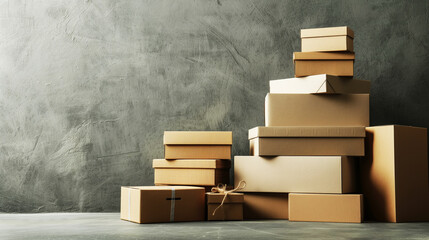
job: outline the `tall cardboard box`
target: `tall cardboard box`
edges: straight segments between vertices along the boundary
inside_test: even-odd
[[[177,186],[132,186],[128,187],[121,187],[121,202],[120,217],[121,219],[137,223],[152,223],[171,222],[194,221],[204,221],[205,217],[205,190],[201,187]]]
[[[289,193],[289,220],[294,221],[328,222],[336,222],[359,223],[363,222],[363,198],[362,194],[303,194]]]
[[[229,171],[231,164],[231,160],[217,160],[213,159],[195,160],[177,160],[155,159],[153,160],[154,176],[154,181],[155,185],[180,185],[203,186],[215,186],[220,183],[227,184],[229,183]]]
[[[353,79],[349,77],[340,77],[324,74],[320,74],[299,78],[292,78],[276,80],[271,80],[269,84],[270,84],[270,93],[293,94],[329,94],[366,93],[370,93],[370,81]]]
[[[367,157],[360,162],[362,193],[364,194],[366,214],[369,220],[385,221],[390,222],[402,222],[429,221],[429,190],[428,169],[427,146],[427,129],[423,128],[395,125],[367,127]]]
[[[316,52],[295,52],[293,56],[295,67],[295,77],[302,77],[312,75],[323,74],[327,74],[337,76],[345,76],[352,77],[354,73],[353,70],[355,55],[354,53],[342,52],[332,52],[328,53]]]
[[[303,94],[274,94],[268,93],[265,99],[265,126],[354,126],[369,126],[369,94],[349,94],[327,95]]]
[[[344,26],[342,27],[314,28],[310,29],[301,29],[301,46],[302,52],[335,51],[346,51],[353,52],[353,43],[354,33],[349,27]]]
[[[207,220],[210,221],[217,220],[226,221],[239,220],[243,220],[243,207],[244,195],[241,193],[229,193],[226,197],[223,205],[220,206],[225,195],[226,194],[220,193],[216,193],[210,192],[206,193],[207,205]]]
[[[244,219],[246,220],[257,219],[261,220],[266,219],[288,219],[288,193],[258,193],[246,192],[244,195]]]
[[[240,192],[267,192],[288,193],[292,192],[305,193],[352,193],[356,191],[356,162],[353,158],[341,156],[283,156],[271,158],[252,156],[235,156],[234,161],[234,183],[236,184],[243,180],[246,181],[246,187]]]
[[[293,127],[257,127],[249,130],[250,150],[250,154],[256,156],[364,156],[364,147],[365,127]]]

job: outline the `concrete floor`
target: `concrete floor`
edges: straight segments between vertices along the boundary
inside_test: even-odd
[[[34,240],[41,239],[102,239],[106,240],[113,239],[241,239],[359,239],[429,239],[429,223],[403,223],[399,224],[385,223],[375,223],[353,224],[295,222],[283,221],[254,221],[232,222],[206,222],[151,224],[141,225],[119,220],[119,213],[50,213],[48,214],[0,214],[0,239],[30,239]]]

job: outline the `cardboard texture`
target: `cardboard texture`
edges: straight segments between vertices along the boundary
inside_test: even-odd
[[[211,193],[206,193],[207,205],[207,220],[211,221],[214,220],[224,220],[228,221],[233,220],[243,220],[243,209],[244,195],[241,193],[229,193],[226,198],[224,204],[216,211],[214,215],[213,214],[215,210],[221,203],[225,195],[221,193],[215,193],[209,192]]]
[[[339,27],[335,27],[317,28],[305,29],[301,29],[301,38],[309,38],[320,37],[339,36],[348,36],[352,38],[354,38],[354,31],[346,26],[341,26]]]
[[[320,37],[302,38],[301,41],[301,51],[304,52],[316,52],[321,51],[319,52],[328,51],[344,51],[353,52],[353,38],[351,38],[347,36],[328,36],[326,37]]]
[[[231,159],[231,145],[165,145],[165,159]]]
[[[325,74],[337,76],[344,76],[353,77],[353,72],[354,60],[355,56],[354,53],[344,52],[345,53],[337,52],[326,53],[318,52],[295,52],[293,57],[295,66],[295,77],[303,77],[312,75]]]
[[[177,160],[153,159],[154,177],[154,181],[155,185],[180,185],[203,186],[214,186],[220,183],[229,184],[229,172],[231,161],[229,160]]]
[[[164,145],[232,145],[232,131],[164,131]]]
[[[151,223],[172,222],[195,221],[203,221],[205,218],[205,193],[204,188],[200,187],[176,186],[139,186],[131,187],[121,187],[121,208],[120,217],[121,219],[137,223]]]
[[[394,125],[388,126],[367,127],[367,157],[360,162],[362,192],[364,195],[366,215],[369,220],[393,222],[406,222],[429,221],[429,190],[428,169],[427,146],[427,129],[423,128]]]
[[[268,192],[287,193],[291,192],[312,193],[352,193],[356,191],[356,178],[355,174],[356,166],[356,160],[349,157],[333,156],[319,156],[315,157],[309,156],[283,156],[271,158],[267,158],[255,156],[235,156],[234,161],[234,183],[236,184],[242,180],[246,181],[246,187],[240,192]]]
[[[363,220],[363,198],[362,194],[303,194],[289,193],[289,221],[300,221],[323,222],[334,222],[357,223],[361,223]]]
[[[268,93],[265,99],[265,125],[268,126],[369,126],[369,94],[350,94],[328,95],[300,94],[274,94]]]
[[[259,219],[261,220],[266,219],[288,219],[288,193],[244,193],[244,220]]]
[[[348,77],[339,77],[330,75],[322,74],[299,78],[292,78],[277,80],[270,80],[270,93],[295,94],[306,94],[310,93],[314,94],[318,94],[361,93],[369,93],[370,89],[370,81],[360,80],[353,79]]]

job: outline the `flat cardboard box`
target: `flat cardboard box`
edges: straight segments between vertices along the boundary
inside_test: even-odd
[[[360,80],[354,79],[347,77],[340,77],[324,74],[319,74],[306,77],[298,78],[292,78],[277,80],[270,80],[270,93],[291,94],[330,94],[363,93],[370,93],[370,81]]]
[[[363,198],[362,194],[303,194],[289,193],[289,221],[299,221],[322,222],[333,222],[356,223],[361,223],[363,220]]]
[[[293,56],[295,67],[295,77],[303,77],[312,75],[325,74],[337,76],[353,77],[353,69],[355,56],[354,53],[344,52],[334,52],[329,53],[321,52],[295,52]]]
[[[341,26],[339,27],[335,27],[317,28],[305,29],[301,29],[301,38],[323,37],[336,36],[348,36],[352,38],[354,38],[354,33],[352,29],[347,27],[348,26]]]
[[[302,52],[307,52],[330,51],[353,51],[353,44],[354,32],[349,28],[345,26],[340,27],[317,28],[307,29],[301,29],[301,40]]]
[[[274,94],[268,93],[265,99],[265,126],[369,126],[369,94],[349,94],[327,95],[301,94]]]
[[[165,159],[231,159],[231,145],[165,145]]]
[[[208,212],[207,213],[207,221],[211,221],[215,220],[220,221],[243,220],[243,207],[244,197],[243,193],[229,193],[226,197],[223,205],[219,208],[223,199],[225,195],[221,193],[216,193],[210,192],[206,193],[207,205]],[[214,212],[217,207],[218,209]]]
[[[294,126],[290,127],[257,127],[249,130],[250,150],[250,154],[256,156],[364,156],[365,152],[364,143],[365,131],[365,127],[299,127]]]
[[[154,177],[154,181],[155,185],[180,185],[203,186],[215,186],[220,183],[227,184],[229,183],[229,172],[231,161],[229,160],[216,160],[212,159],[200,160],[177,160],[153,159]]]
[[[427,145],[427,129],[423,128],[395,125],[367,127],[367,157],[360,162],[362,192],[364,195],[366,213],[365,214],[369,220],[393,222],[406,222],[429,221],[429,191]]]
[[[232,131],[164,131],[164,145],[232,145]]]
[[[288,193],[247,193],[247,191],[244,195],[244,220],[252,220],[260,219],[258,220],[273,219],[288,219]]]
[[[205,217],[205,193],[204,188],[200,187],[178,186],[131,186],[129,187],[121,187],[121,208],[120,217],[121,219],[137,223],[153,223],[172,222],[195,221],[204,221]]]
[[[240,192],[265,192],[288,193],[292,192],[311,193],[352,193],[356,191],[356,161],[350,157],[340,156],[283,156],[271,158],[252,156],[235,156],[234,161],[234,182],[236,184],[243,180],[246,181],[246,187]]]

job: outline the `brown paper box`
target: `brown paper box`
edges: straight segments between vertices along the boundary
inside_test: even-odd
[[[327,94],[350,93],[369,93],[370,89],[370,81],[360,80],[354,79],[347,77],[339,77],[330,75],[322,74],[299,78],[292,78],[277,80],[270,80],[270,93],[293,94],[306,94],[310,93],[317,94]]]
[[[257,219],[288,219],[288,193],[244,193],[244,220]]]
[[[335,27],[317,28],[305,29],[301,29],[301,38],[323,37],[336,36],[348,36],[352,38],[354,38],[354,31],[346,26],[341,26],[339,27]]]
[[[225,199],[224,204],[216,211],[214,216],[213,214],[215,210],[221,203],[225,195],[220,193],[215,193],[209,192],[211,193],[206,193],[207,205],[208,212],[207,213],[207,221],[218,220],[226,221],[235,220],[243,220],[243,204],[244,198],[242,193],[229,193]]]
[[[232,145],[232,131],[164,131],[164,145]]]
[[[301,40],[302,52],[307,52],[330,51],[353,51],[353,44],[354,32],[348,27],[344,26],[345,27],[314,28],[312,29],[301,29]]]
[[[369,94],[349,94],[327,95],[301,94],[267,94],[265,101],[265,126],[369,126]]]
[[[165,145],[165,159],[231,159],[231,145]]]
[[[181,222],[184,221],[204,221],[205,215],[205,193],[204,188],[200,187],[176,186],[143,186],[139,187],[121,187],[121,207],[120,218],[129,221],[139,223]]]
[[[342,53],[338,52],[334,53],[310,52],[295,52],[293,56],[295,67],[295,77],[302,77],[312,75],[325,74],[337,76],[344,76],[353,77],[353,72],[354,60],[355,56],[354,53],[350,53],[346,52]]]
[[[404,222],[429,221],[429,190],[428,169],[427,146],[427,129],[407,126],[389,125],[391,126],[379,126],[366,128],[367,132],[367,158],[360,162],[362,191],[364,195],[366,215],[369,220],[385,221],[390,222]]]
[[[363,198],[362,194],[303,194],[289,193],[289,221],[300,221],[323,222],[338,222],[357,223],[361,223],[363,219]]]
[[[204,186],[214,186],[220,183],[229,184],[229,172],[231,161],[229,160],[216,160],[212,159],[200,160],[177,160],[153,159],[154,177],[154,181],[155,185],[181,185]]]
[[[287,193],[291,192],[314,193],[351,193],[355,192],[356,188],[355,172],[356,168],[356,161],[350,157],[332,156],[319,156],[315,157],[309,156],[284,156],[269,158],[254,156],[235,156],[234,161],[234,179],[235,185],[242,180],[246,181],[246,187],[240,192],[268,192]]]
[[[364,156],[364,145],[365,127],[257,127],[249,130],[250,150],[250,155],[259,156],[346,156]]]

